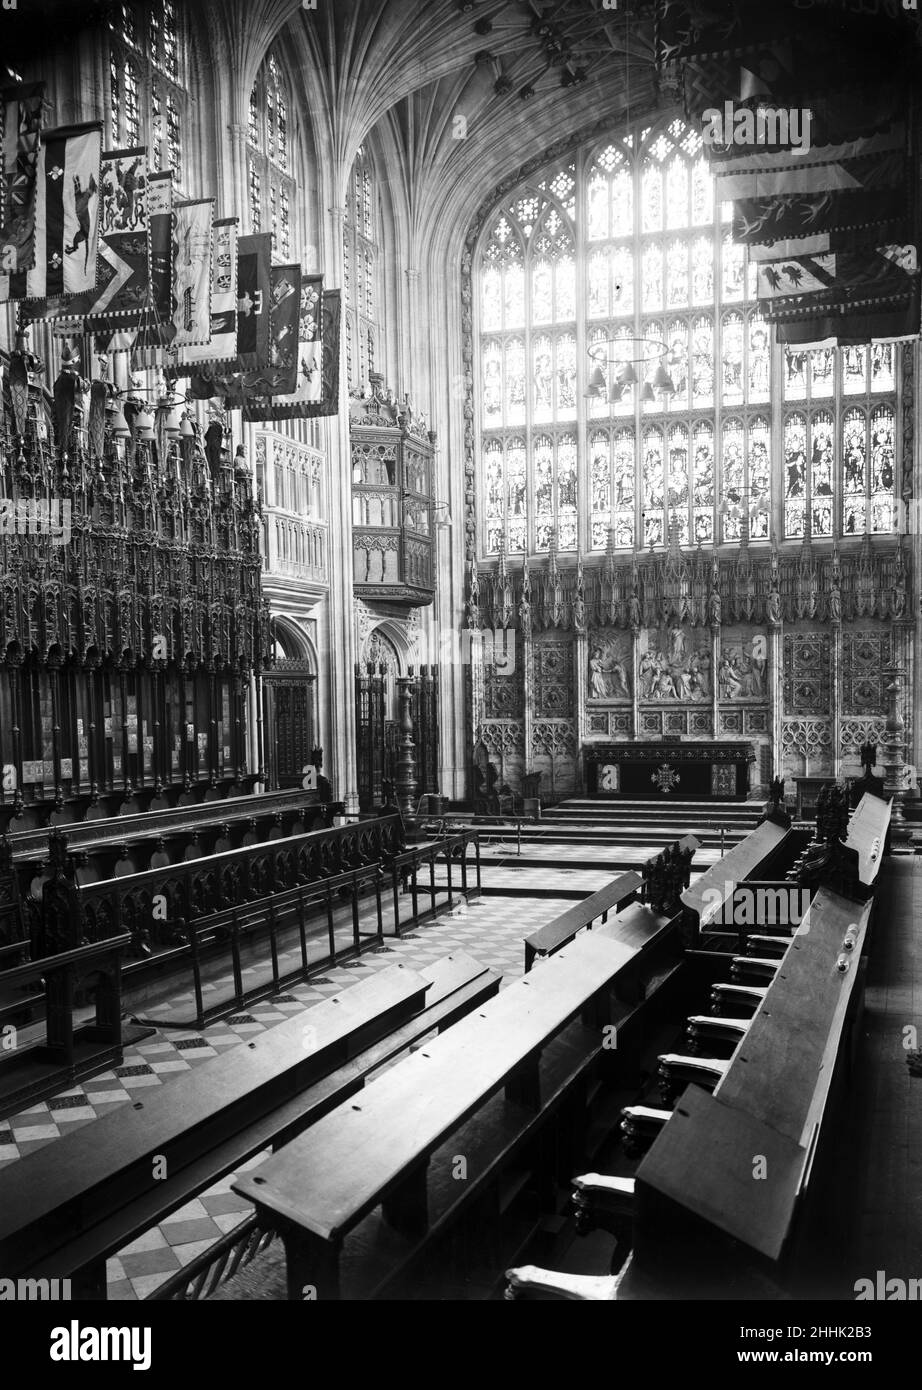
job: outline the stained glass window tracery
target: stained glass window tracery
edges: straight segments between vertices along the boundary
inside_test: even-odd
[[[274,54],[270,54],[262,66],[250,94],[247,127],[248,160],[251,171],[256,171],[258,186],[254,187],[251,173],[251,227],[254,232],[264,228],[271,233],[273,258],[282,262],[293,259],[294,235],[290,211],[296,197],[296,185],[290,171],[288,102],[282,70]]]
[[[108,129],[113,148],[147,144],[152,169],[172,168],[175,187],[181,191],[185,180],[183,161],[183,120],[187,99],[180,56],[181,48],[177,8],[173,0],[129,0],[113,7],[109,23]]]
[[[731,205],[718,203],[700,135],[679,118],[580,150],[578,157],[531,179],[503,200],[484,229],[476,265],[475,314],[479,333],[475,417],[482,455],[482,486],[489,490],[486,468],[504,468],[502,494],[493,486],[481,538],[492,554],[505,527],[506,552],[542,553],[556,531],[558,549],[594,553],[663,547],[674,533],[686,545],[753,543],[891,532],[896,528],[897,347],[890,342],[855,348],[785,347],[776,344],[756,302],[755,266],[731,237]],[[654,389],[654,375],[662,367],[673,390]],[[508,472],[513,438],[516,473]]]

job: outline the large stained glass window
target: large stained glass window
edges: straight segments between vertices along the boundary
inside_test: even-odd
[[[788,350],[776,344],[757,305],[754,268],[730,238],[730,207],[718,204],[700,136],[685,121],[677,118],[579,151],[505,198],[485,227],[476,264],[475,296],[478,330],[475,415],[480,438],[481,546],[494,555],[504,535],[507,552],[541,554],[555,532],[559,550],[585,553],[662,548],[674,535],[684,546],[780,541],[892,532],[898,524],[895,496],[896,346]]]

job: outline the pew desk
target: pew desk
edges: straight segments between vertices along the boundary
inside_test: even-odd
[[[545,1269],[532,1265],[518,1267],[506,1271],[507,1285],[504,1295],[505,1301],[515,1301],[530,1297],[582,1301],[615,1301],[618,1296],[618,1291],[629,1269],[631,1261],[630,1256],[619,1273],[613,1276],[592,1276],[569,1274]]]
[[[491,998],[498,988],[499,975],[459,952],[418,973],[396,964],[215,1058],[145,1097],[134,1106],[122,1107],[0,1172],[0,1269],[28,1277],[73,1277],[76,1297],[105,1298],[105,1260],[250,1157],[288,1139],[362,1087],[369,1072]],[[153,1181],[150,1154],[163,1153],[169,1161],[167,1180]]]
[[[713,1094],[690,1085],[636,1174],[639,1219],[637,1251],[643,1250],[644,1272],[660,1279],[661,1297],[684,1286],[701,1288],[699,1273],[709,1259],[718,1279],[767,1277],[781,1288],[795,1288],[812,1250],[806,1208],[823,1200],[826,1186],[821,1175],[823,1162],[834,1162],[833,1101],[847,1074],[855,1025],[861,1009],[862,978],[859,958],[872,908],[821,887],[808,911],[809,930],[800,930]],[[750,1165],[739,1163],[741,1154],[764,1154],[772,1182],[753,1182]],[[856,936],[853,969],[837,970],[843,934],[852,925]],[[696,1231],[694,1253],[682,1247]],[[752,1264],[753,1251],[773,1265]]]
[[[504,1086],[507,1100],[537,1119],[542,1110],[540,1054],[577,1015],[590,1024],[588,1056],[601,1056],[603,1022],[611,1007],[609,988],[620,970],[629,965],[637,951],[606,934],[616,925],[584,934],[537,970],[518,980],[483,1008],[367,1086],[358,1103],[343,1105],[258,1168],[239,1177],[233,1189],[253,1202],[260,1224],[278,1230],[285,1243],[289,1298],[300,1301],[305,1287],[313,1287],[320,1299],[340,1297],[339,1257],[344,1237],[367,1214],[380,1207],[389,1226],[412,1242],[424,1238],[429,1228],[428,1166],[431,1155]]]
[[[319,794],[298,790],[258,795],[240,796],[221,800],[96,820],[67,823],[57,827],[67,838],[69,849],[91,852],[102,847],[116,847],[136,840],[153,841],[177,834],[190,835],[196,830],[245,823],[250,819],[269,820],[277,816],[294,820],[325,821],[332,805],[320,802]],[[8,836],[14,861],[45,858],[48,847],[48,829],[15,831]]]
[[[886,851],[893,803],[866,792],[862,797],[851,816],[844,845],[857,855],[859,879],[864,886],[871,887],[875,882]]]
[[[694,944],[703,929],[723,924],[724,909],[738,884],[761,873],[772,861],[777,860],[791,832],[785,827],[766,820],[702,874],[681,895],[681,901],[686,910],[687,929],[689,942]]]
[[[631,871],[618,876],[607,885],[524,939],[525,973],[529,973],[537,957],[543,959],[552,955],[573,939],[577,933],[600,917],[603,924],[607,921],[609,912],[619,912],[634,901],[643,881],[639,873]]]

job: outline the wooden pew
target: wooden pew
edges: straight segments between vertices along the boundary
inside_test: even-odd
[[[124,845],[137,873],[148,869],[156,852],[168,852],[172,862],[180,862],[197,833],[200,853],[214,853],[216,842],[227,835],[232,849],[238,847],[251,832],[257,840],[267,840],[273,835],[292,835],[331,826],[334,815],[342,811],[338,803],[322,803],[317,793],[297,790],[211,802],[59,825],[66,832],[69,849],[86,856],[85,865],[99,877],[108,876]],[[48,830],[44,828],[9,834],[12,858],[19,871],[20,881],[33,877],[48,855]]]
[[[105,1259],[269,1145],[284,1143],[364,1085],[367,1076],[437,1028],[440,1032],[496,994],[501,976],[460,951],[417,973],[397,964],[313,1007],[150,1093],[133,1107],[123,1107],[0,1172],[0,1266],[18,1277],[71,1277],[77,1298],[105,1298]],[[166,1156],[168,1177],[155,1181],[152,1177],[151,1155]]]
[[[637,1292],[656,1286],[659,1297],[679,1296],[693,1286],[700,1298],[731,1286],[736,1294],[795,1291],[809,1264],[809,1209],[823,1203],[819,1156],[830,1133],[836,1095],[847,1073],[854,1027],[860,1013],[863,979],[860,957],[872,907],[822,888],[813,899],[807,921],[792,943],[784,971],[777,973],[713,1095],[697,1086],[689,1087],[637,1172],[634,1280]],[[773,1181],[753,1182],[751,1167],[739,1157],[763,1154]]]
[[[817,1175],[824,1137],[828,1159],[835,1090],[843,1088],[862,991],[861,952],[872,908],[822,888],[792,944],[788,964],[762,992],[754,1019],[720,1020],[738,1038],[729,1061],[706,1060],[711,1078],[694,1077],[662,1127],[633,1180],[588,1173],[575,1180],[573,1199],[578,1228],[586,1232],[600,1225],[618,1235],[633,1217],[633,1255],[617,1277],[575,1276],[529,1266],[507,1272],[509,1298],[533,1295],[595,1302],[621,1298],[728,1297],[796,1297],[800,1277],[817,1240],[810,1230],[809,1207],[821,1204],[823,1181]],[[771,1181],[754,1182],[750,1156],[763,1158]],[[705,1026],[715,1021],[700,1017],[692,1021]],[[673,1064],[696,1060],[669,1058]]]
[[[4,1021],[31,1016],[37,996],[22,993],[41,980],[45,985],[47,1011],[44,1041],[0,1051],[0,1115],[8,1115],[122,1062],[121,955],[130,938],[125,934],[36,960],[15,964],[0,971],[0,1016]],[[79,989],[92,985],[95,991],[95,1021],[76,1026],[74,1017]],[[0,957],[9,959],[17,947],[5,947]]]
[[[278,1230],[285,1244],[288,1298],[300,1301],[307,1286],[322,1300],[341,1297],[340,1255],[350,1233],[357,1232],[350,1248],[368,1251],[366,1277],[374,1289],[389,1283],[425,1248],[429,1236],[444,1234],[461,1209],[483,1196],[526,1141],[532,1142],[566,1102],[576,1084],[605,1056],[603,1030],[613,1008],[611,989],[642,948],[621,941],[621,917],[574,939],[541,967],[509,986],[497,999],[367,1087],[360,1104],[340,1107],[306,1134],[233,1185],[255,1204],[258,1225]],[[464,1184],[445,1180],[452,1154],[477,1152],[477,1167]],[[507,1102],[492,1112],[495,1125],[488,1143],[481,1114],[504,1087]],[[662,920],[637,903],[628,911],[647,914],[650,933],[663,932]],[[375,1246],[388,1252],[380,1276],[373,1271]]]
[[[599,917],[604,924],[610,912],[618,913],[636,900],[643,881],[640,874],[630,871],[616,877],[608,884],[524,939],[525,973],[529,972],[537,958],[547,958],[571,942],[578,932],[588,927]]]
[[[723,924],[725,907],[731,903],[736,887],[745,880],[768,876],[772,867],[778,865],[791,853],[797,841],[792,830],[771,821],[765,821],[735,846],[720,860],[710,867],[681,894],[681,901],[684,907],[683,936],[688,947],[697,947],[703,930]]]

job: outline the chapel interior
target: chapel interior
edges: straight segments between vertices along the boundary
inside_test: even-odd
[[[913,913],[922,898],[920,511],[920,172],[922,21],[891,0],[142,0],[18,0],[0,16],[0,1277],[61,1283],[76,1301],[796,1299],[922,1297],[922,960]]]

